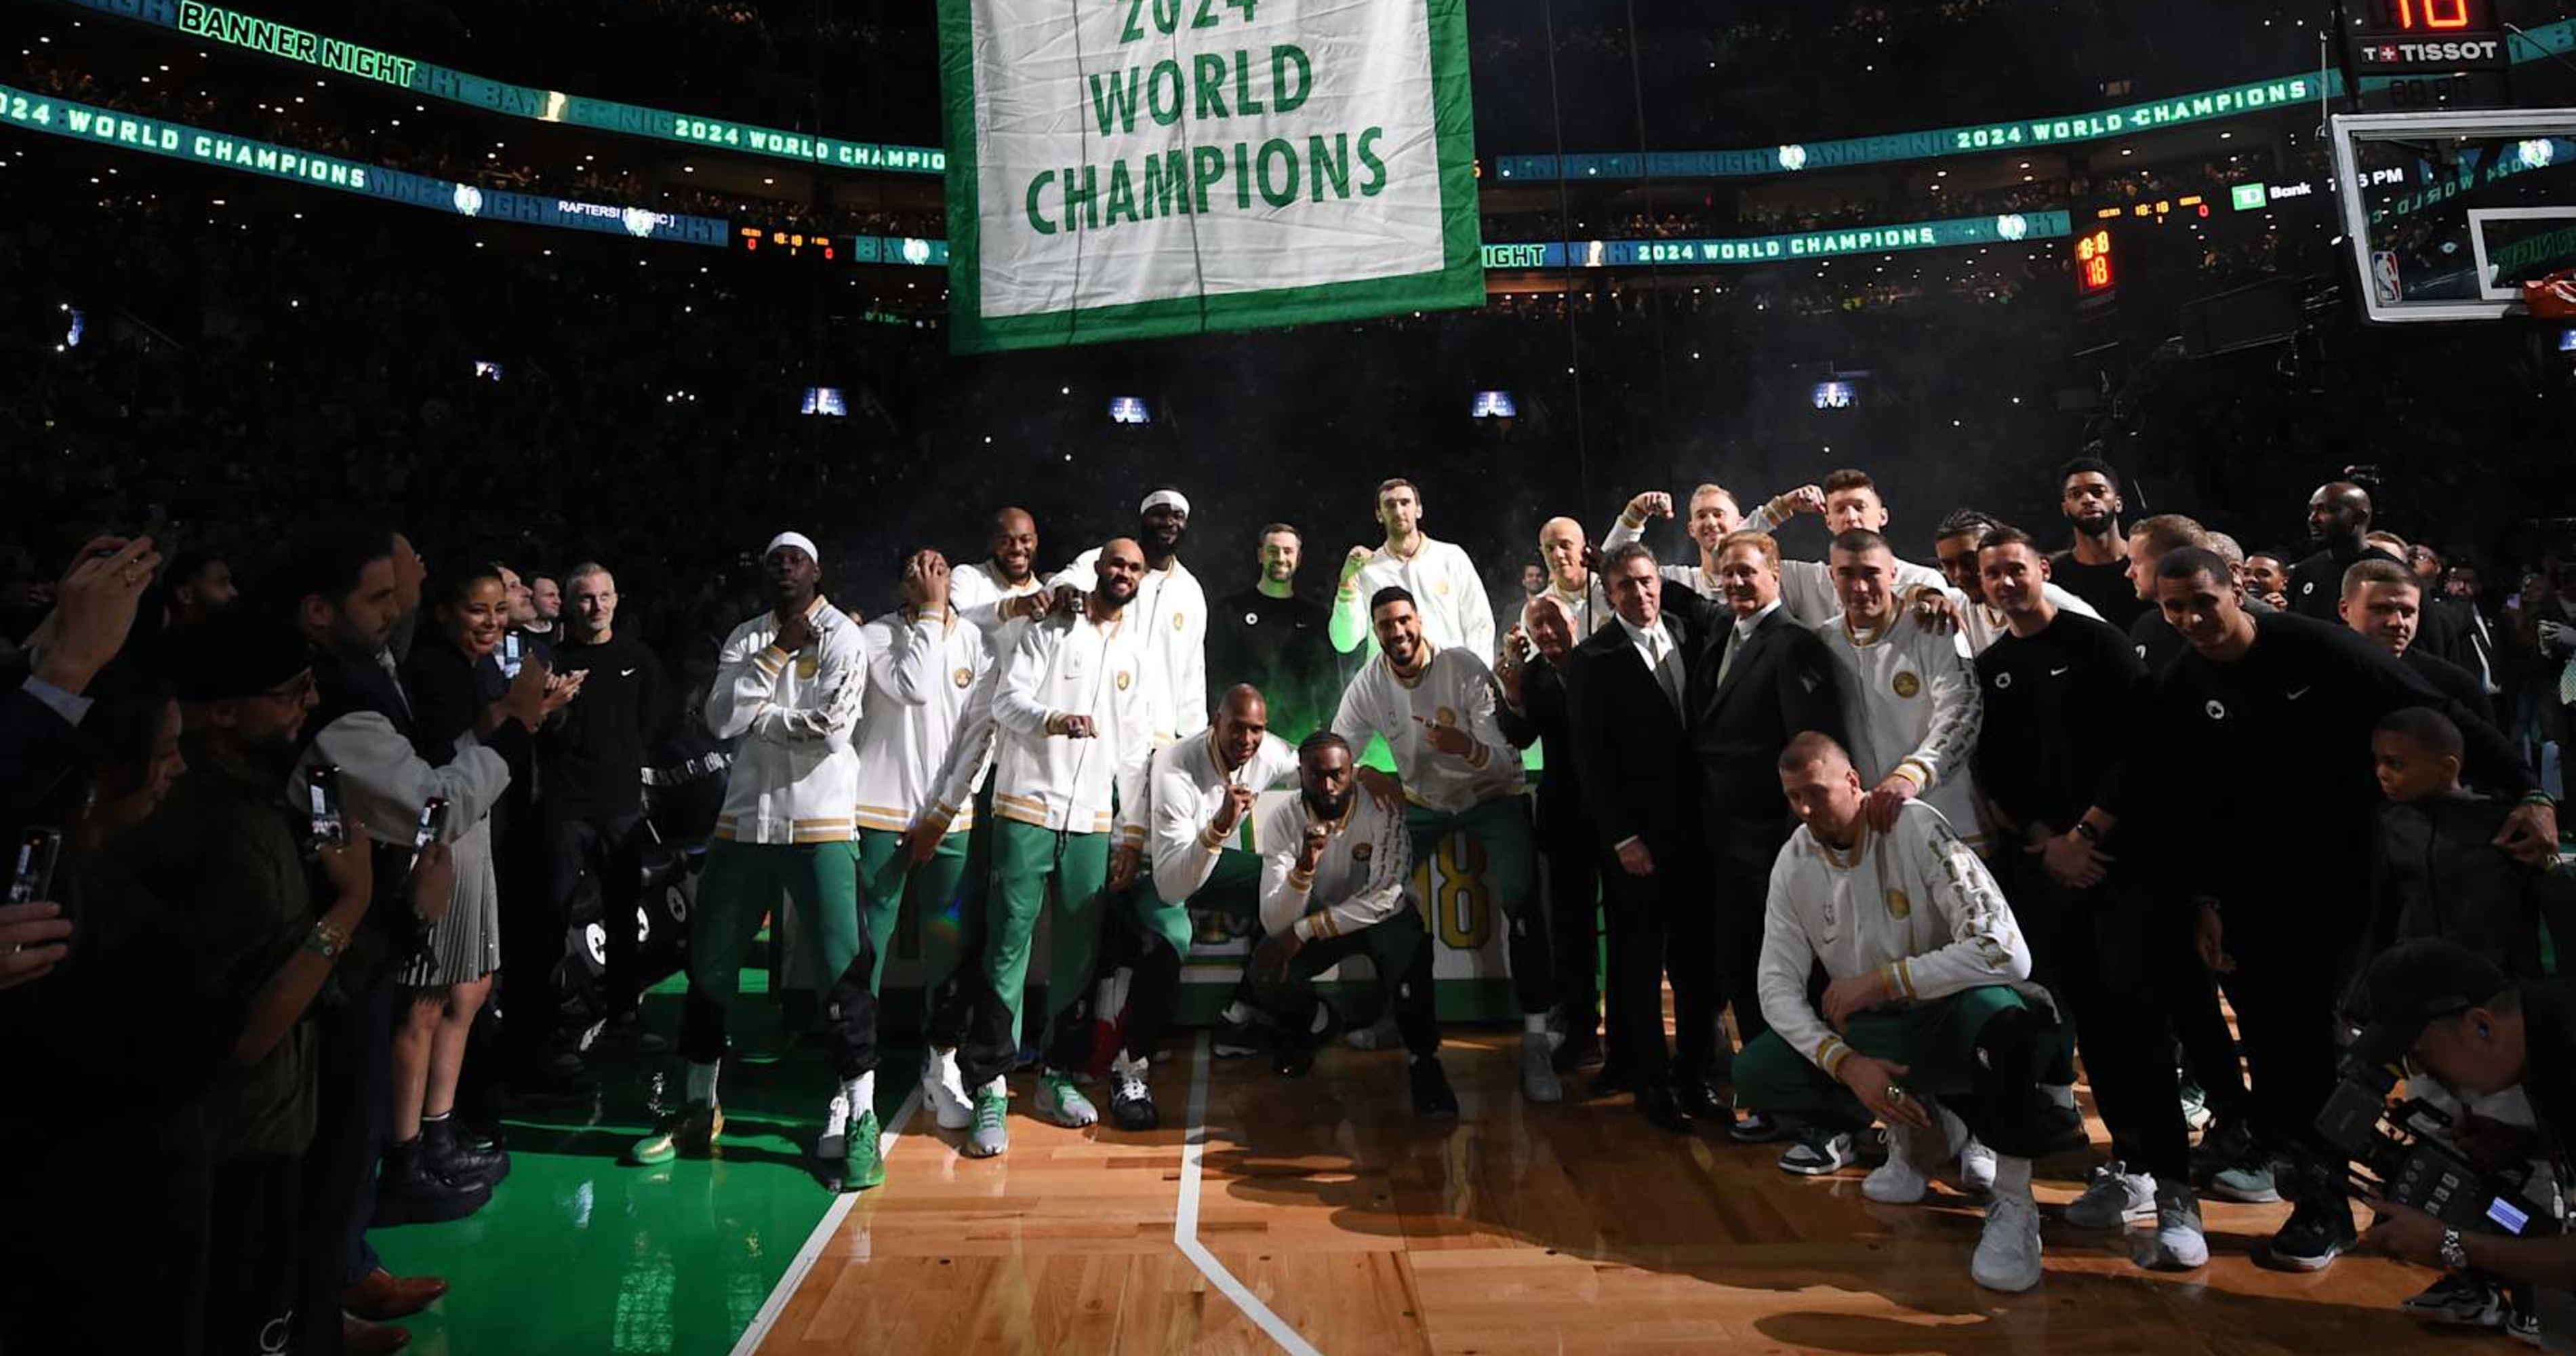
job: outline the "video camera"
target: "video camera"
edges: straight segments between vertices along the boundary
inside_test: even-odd
[[[2319,1134],[2353,1161],[2344,1189],[2358,1197],[2365,1194],[2420,1210],[2454,1229],[2519,1236],[2560,1232],[2555,1217],[2520,1194],[2517,1184],[2480,1170],[2456,1149],[2434,1136],[2451,1124],[2449,1117],[2421,1099],[2390,1100],[2403,1067],[2404,1049],[2374,1049],[2376,1033],[2366,1031],[2344,1053],[2337,1086],[2314,1125]]]

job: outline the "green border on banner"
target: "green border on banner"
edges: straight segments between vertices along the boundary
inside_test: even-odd
[[[1443,265],[1438,271],[1218,296],[1199,296],[991,318],[981,316],[979,165],[980,124],[974,79],[974,0],[939,0],[939,32],[948,171],[944,198],[950,234],[951,353],[960,355],[1362,319],[1403,311],[1481,307],[1486,300],[1464,0],[1424,0],[1434,89],[1433,128],[1437,151],[1443,232]]]

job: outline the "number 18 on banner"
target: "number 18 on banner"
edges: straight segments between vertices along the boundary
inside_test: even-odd
[[[939,0],[954,350],[973,352],[1287,325],[1483,303],[1463,0],[1121,0],[1068,6],[1060,0]]]

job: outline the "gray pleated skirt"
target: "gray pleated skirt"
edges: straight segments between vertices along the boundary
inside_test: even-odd
[[[500,963],[497,877],[494,862],[489,818],[484,819],[450,845],[457,873],[452,905],[431,932],[426,950],[401,973],[400,982],[415,988],[467,983],[498,971]]]

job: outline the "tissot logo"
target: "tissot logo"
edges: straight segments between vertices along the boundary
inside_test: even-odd
[[[2383,42],[2362,47],[2360,53],[2366,65],[2408,65],[2450,62],[2492,62],[2500,59],[2502,44],[2497,38],[2462,41],[2432,42]]]

